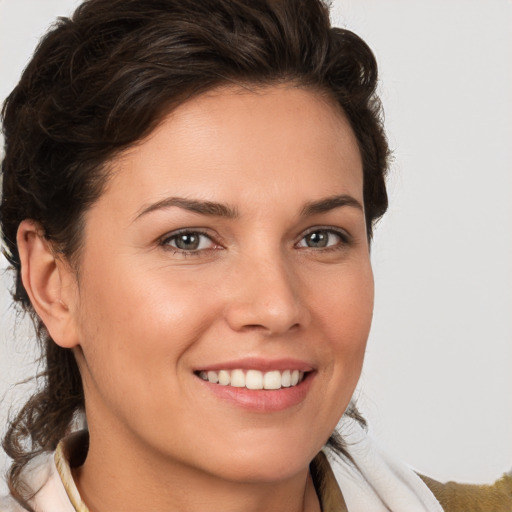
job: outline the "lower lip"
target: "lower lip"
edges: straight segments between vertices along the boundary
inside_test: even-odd
[[[252,390],[245,388],[240,388],[211,383],[197,377],[203,385],[217,397],[234,405],[243,409],[255,412],[266,413],[282,411],[298,405],[304,401],[311,386],[314,376],[314,372],[308,372],[303,379],[298,385],[286,388],[281,388],[277,390]]]

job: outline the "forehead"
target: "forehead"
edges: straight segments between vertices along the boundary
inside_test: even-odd
[[[115,159],[112,165],[113,173],[106,195],[121,196],[125,203],[156,201],[170,195],[191,196],[207,200],[245,202],[246,206],[255,202],[255,194],[263,189],[265,197],[259,198],[281,200],[288,195],[304,201],[340,193],[348,193],[362,198],[362,165],[356,138],[341,108],[325,96],[313,90],[289,86],[257,88],[225,87],[208,92],[181,105],[165,117],[155,130],[147,137]]]

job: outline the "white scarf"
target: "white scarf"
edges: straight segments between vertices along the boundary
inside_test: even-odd
[[[345,442],[349,453],[354,460],[355,466],[347,461],[332,458],[328,453],[331,465],[345,500],[349,512],[443,512],[442,507],[430,490],[417,474],[411,468],[400,462],[395,460],[381,450],[368,433],[353,419],[344,416],[339,426],[340,431]]]
[[[443,512],[442,507],[428,488],[412,469],[383,453],[372,439],[357,422],[349,418],[344,418],[339,426],[348,450],[356,465],[344,460],[334,459],[327,453],[349,512]],[[75,512],[56,467],[54,453],[44,453],[29,463],[30,484],[33,489],[40,489],[32,503],[37,512]],[[69,467],[65,464],[60,467],[69,492],[78,510],[86,510],[79,505],[81,501],[73,481]],[[0,500],[0,511],[5,512],[22,512],[22,507],[10,500],[4,501]]]

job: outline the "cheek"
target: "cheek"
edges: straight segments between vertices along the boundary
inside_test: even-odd
[[[118,265],[94,265],[94,271],[82,276],[84,284],[81,291],[80,318],[80,342],[87,364],[88,370],[96,380],[103,379],[114,389],[114,381],[123,381],[123,387],[132,387],[134,382],[138,382],[137,386],[151,386],[155,379],[146,377],[161,374],[168,376],[170,370],[181,364],[183,355],[195,342],[209,326],[215,313],[202,285],[196,280],[187,282],[163,269],[159,271],[138,268],[118,261]]]
[[[133,271],[121,279],[121,272],[112,269],[106,276],[107,272],[95,272],[84,287],[82,295],[81,350],[82,354],[80,367],[86,393],[89,420],[105,422],[114,417],[134,426],[137,430],[146,431],[149,425],[165,434],[165,429],[175,424],[174,418],[185,414],[187,401],[179,398],[187,393],[186,380],[190,373],[187,368],[187,355],[191,348],[210,326],[212,321],[213,308],[197,298],[204,295],[204,290],[200,290],[189,283],[181,283],[174,279],[148,279],[148,273]],[[132,416],[134,406],[138,412],[137,417]]]
[[[360,265],[341,273],[337,276],[325,281],[325,293],[317,293],[312,302],[316,304],[315,315],[316,321],[324,333],[324,338],[327,342],[324,348],[331,353],[332,361],[332,372],[349,387],[356,384],[360,374],[372,320],[374,299],[374,286],[372,270],[369,262],[362,260]]]
[[[360,343],[362,339],[365,343],[370,327],[372,318],[374,301],[374,285],[372,269],[368,259],[362,259],[356,264],[327,276],[322,280],[316,279],[314,287],[310,285],[310,289],[314,289],[314,297],[309,301],[313,304],[317,304],[316,311],[321,323],[333,334],[329,338],[342,339],[350,343]]]
[[[82,278],[84,283],[82,308],[84,320],[90,321],[94,317],[100,326],[113,332],[144,331],[149,337],[153,331],[162,330],[164,337],[177,335],[183,329],[187,330],[196,323],[191,320],[196,318],[199,323],[205,312],[198,297],[204,296],[204,287],[199,279],[187,279],[163,266],[155,268],[146,268],[138,262],[127,259],[117,258],[114,264],[102,265],[94,265],[94,269]]]

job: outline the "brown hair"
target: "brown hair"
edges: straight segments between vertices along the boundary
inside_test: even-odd
[[[72,263],[79,260],[83,214],[101,194],[108,176],[108,160],[149,133],[167,112],[188,99],[225,83],[268,85],[289,82],[326,93],[344,109],[357,139],[363,160],[365,213],[369,238],[374,224],[388,207],[384,180],[387,169],[388,148],[381,121],[380,104],[376,95],[377,66],[370,48],[351,31],[330,27],[328,7],[320,0],[87,0],[68,18],[60,18],[41,41],[19,82],[5,102],[2,113],[6,155],[2,163],[3,187],[0,217],[5,253],[15,273],[14,297],[34,319],[42,349],[43,366],[42,385],[11,422],[2,445],[13,461],[8,478],[11,492],[20,501],[24,500],[18,487],[20,471],[36,453],[55,449],[58,442],[69,430],[74,415],[85,407],[81,378],[72,351],[56,346],[33,310],[20,278],[20,260],[15,240],[19,223],[26,218],[39,222],[52,246]],[[330,437],[330,446],[345,454],[338,437]]]

